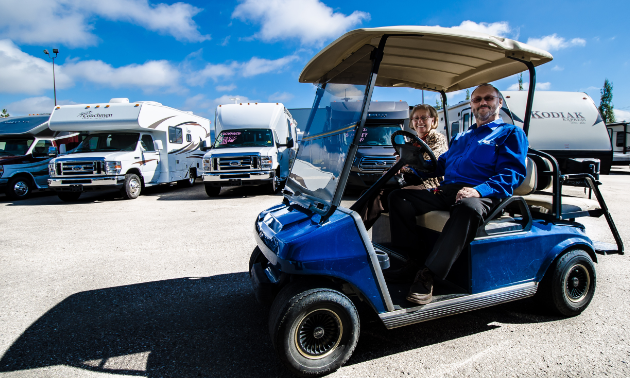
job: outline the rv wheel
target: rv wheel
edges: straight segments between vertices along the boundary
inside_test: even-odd
[[[284,365],[294,374],[301,376],[319,376],[331,373],[340,368],[352,355],[358,340],[360,324],[358,312],[350,299],[340,292],[327,288],[305,289],[297,284],[291,284],[283,288],[274,301],[270,312],[269,325],[273,346]]]
[[[121,190],[122,195],[126,199],[136,199],[140,195],[142,188],[142,183],[138,175],[134,174],[126,174],[123,188]]]
[[[539,288],[542,299],[549,308],[555,312],[565,316],[574,316],[578,315],[587,308],[593,297],[596,285],[596,277],[594,264],[589,255],[584,250],[572,250],[561,256],[549,269]]]
[[[215,197],[219,195],[221,190],[221,187],[219,186],[214,186],[207,184],[205,186],[205,190],[208,196],[211,197]]]
[[[81,195],[81,192],[58,192],[57,194],[60,200],[64,202],[73,202],[78,200]]]
[[[188,173],[188,178],[184,180],[178,181],[178,185],[185,187],[190,187],[194,186],[196,178],[196,174],[195,170],[191,169]]]
[[[32,189],[31,183],[29,179],[24,177],[15,177],[9,181],[6,192],[7,197],[14,200],[20,200],[28,198],[31,195]]]

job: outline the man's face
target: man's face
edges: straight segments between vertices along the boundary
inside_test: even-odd
[[[497,94],[492,87],[483,86],[474,91],[471,97],[471,106],[473,114],[478,122],[484,123],[490,119],[494,115],[498,113],[502,105],[502,100]]]

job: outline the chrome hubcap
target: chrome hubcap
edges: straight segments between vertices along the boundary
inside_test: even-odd
[[[131,179],[129,183],[129,191],[131,195],[135,196],[135,195],[139,194],[141,186],[139,181],[136,179]]]
[[[578,302],[584,299],[589,292],[591,280],[590,274],[587,268],[583,264],[579,264],[572,267],[565,276],[564,281],[564,287],[565,295],[570,302]]]
[[[23,181],[20,181],[16,182],[13,189],[15,194],[19,196],[23,196],[27,194],[29,189],[27,183]]]
[[[343,333],[343,326],[341,320],[337,314],[331,310],[327,309],[319,309],[311,312],[302,318],[298,324],[295,333],[295,344],[297,349],[302,356],[311,359],[321,359],[331,354],[338,346],[341,340]]]

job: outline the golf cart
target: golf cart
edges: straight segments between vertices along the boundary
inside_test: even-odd
[[[406,163],[423,170],[431,170],[436,161],[425,162],[422,156],[431,150],[411,133],[400,131],[392,134],[392,143],[400,154],[400,160],[348,209],[340,204],[361,135],[374,87],[408,87],[439,92],[446,110],[446,93],[471,87],[519,73],[526,66],[531,76],[523,129],[527,135],[534,95],[536,66],[553,60],[549,53],[516,41],[475,32],[434,27],[399,26],[355,30],[347,33],[319,52],[301,72],[300,82],[317,84],[316,96],[295,161],[285,187],[283,203],[260,213],[255,222],[255,237],[258,245],[251,255],[249,267],[253,288],[258,301],[270,305],[269,327],[273,345],[280,359],[292,373],[303,376],[323,375],[335,371],[349,359],[358,341],[361,326],[356,303],[365,302],[390,329],[538,295],[554,311],[565,316],[579,315],[589,304],[594,294],[596,280],[594,263],[602,249],[623,253],[623,245],[598,188],[599,182],[589,173],[562,175],[554,157],[529,148],[526,179],[513,196],[503,200],[478,230],[477,236],[463,252],[446,279],[435,284],[433,302],[419,306],[405,300],[409,285],[386,282],[382,271],[404,263],[407,257],[390,244],[386,213],[372,229],[372,240],[356,211]],[[575,217],[605,215],[618,245],[595,245]],[[418,230],[429,251],[449,216],[449,212],[436,211],[417,217]],[[316,111],[336,103],[361,103],[351,117],[346,111],[343,119],[317,120]],[[564,181],[586,185],[594,192],[597,200],[561,195]]]

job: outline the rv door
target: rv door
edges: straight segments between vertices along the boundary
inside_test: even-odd
[[[161,169],[160,152],[156,150],[152,135],[148,134],[142,134],[141,138],[142,156],[142,160],[140,164],[142,174],[146,183],[157,183],[159,179]]]

